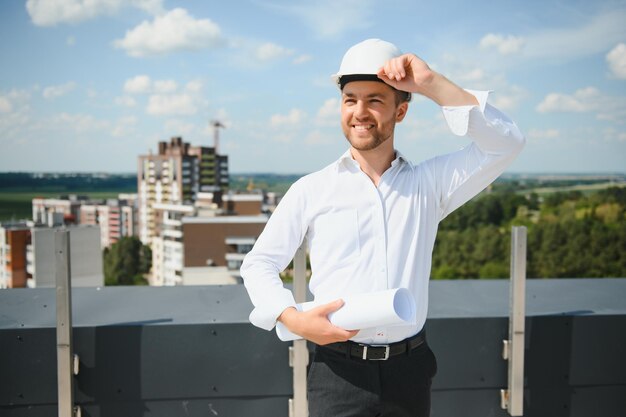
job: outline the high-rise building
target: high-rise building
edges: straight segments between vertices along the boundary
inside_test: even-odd
[[[140,155],[138,161],[139,236],[144,243],[149,244],[153,237],[157,236],[157,225],[156,214],[154,204],[193,204],[199,192],[213,192],[220,194],[228,188],[228,157],[224,155],[218,155],[213,147],[192,146],[184,142],[181,137],[174,137],[169,142],[159,142],[158,149],[158,154]]]

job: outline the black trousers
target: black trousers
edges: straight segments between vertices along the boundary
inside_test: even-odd
[[[392,357],[385,361],[374,361],[348,357],[344,354],[336,352],[322,346],[317,346],[314,359],[309,370],[307,385],[309,408],[309,417],[428,417],[430,413],[430,398],[431,382],[437,371],[436,359],[428,344],[424,343],[410,352]]]

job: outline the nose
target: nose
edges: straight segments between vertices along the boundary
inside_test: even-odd
[[[367,104],[362,100],[358,100],[355,106],[354,112],[354,116],[358,119],[362,119],[368,116],[369,114],[368,107],[367,109]]]

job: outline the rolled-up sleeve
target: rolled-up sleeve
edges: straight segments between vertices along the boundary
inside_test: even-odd
[[[298,248],[306,235],[306,224],[304,220],[305,196],[301,188],[301,181],[294,183],[278,205],[252,249],[245,257],[240,270],[246,289],[254,306],[249,318],[252,324],[263,329],[270,330],[275,326],[277,318],[285,309],[296,305],[292,292],[284,287],[279,275],[289,264]]]
[[[510,118],[487,102],[490,91],[468,91],[477,98],[479,104],[471,106],[442,107],[444,117],[452,133],[459,136],[469,136],[472,140],[471,144],[456,152],[434,158],[426,163],[434,182],[433,186],[439,198],[441,220],[481,191],[503,173],[521,151],[525,143],[525,138],[517,126]]]

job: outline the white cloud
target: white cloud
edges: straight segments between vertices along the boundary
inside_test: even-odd
[[[461,73],[455,79],[461,82],[468,82],[485,81],[485,73],[483,69],[479,68],[474,68],[474,69]]]
[[[178,88],[177,82],[173,80],[152,80],[148,75],[139,75],[127,80],[124,85],[124,92],[131,94],[142,94],[151,93],[164,94],[176,92]]]
[[[490,98],[494,105],[501,110],[512,110],[518,108],[521,102],[525,100],[528,96],[528,91],[518,85],[502,85]]]
[[[337,98],[330,98],[325,101],[318,111],[316,119],[316,124],[322,126],[338,126],[340,119],[340,100]]]
[[[606,128],[603,132],[605,141],[614,142],[612,141],[622,142],[626,142],[626,132],[622,130],[617,130],[613,128]]]
[[[165,14],[155,17],[152,22],[145,21],[133,29],[126,32],[125,37],[114,42],[114,46],[125,50],[131,57],[142,57],[163,54],[184,50],[197,50],[220,45],[222,41],[219,26],[208,19],[196,19],[184,9],[177,8]]]
[[[197,113],[197,107],[192,96],[189,94],[173,94],[167,95],[159,94],[155,94],[150,96],[147,109],[146,110],[148,114],[155,115],[191,115]]]
[[[66,39],[66,44],[69,46],[74,46],[76,44],[76,40],[74,36],[68,36]]]
[[[124,85],[124,91],[131,94],[142,93],[149,93],[151,90],[151,86],[152,82],[149,76],[145,75],[139,75],[127,80]]]
[[[197,93],[201,92],[204,86],[203,82],[199,80],[195,80],[188,82],[185,86],[185,91],[189,92],[190,93]]]
[[[524,49],[524,56],[537,60],[542,58],[552,61],[560,61],[574,59],[604,52],[626,38],[626,26],[624,22],[626,18],[626,10],[610,10],[591,17],[586,24],[574,27],[539,31],[525,36],[526,42]]]
[[[51,86],[44,88],[43,93],[42,92],[44,98],[49,99],[60,97],[67,94],[73,90],[77,85],[73,82],[69,82],[61,85]]]
[[[12,111],[13,107],[11,103],[8,98],[1,96],[0,97],[0,113],[8,113]]]
[[[26,9],[30,16],[33,23],[38,26],[53,26],[63,23],[77,23],[91,19],[101,15],[112,15],[116,13],[125,6],[131,6],[142,10],[151,14],[158,14],[163,12],[162,0],[55,0],[28,0],[26,4]]]
[[[164,13],[163,0],[131,0],[130,4],[137,8],[142,10],[151,15],[156,15]]]
[[[26,90],[17,90],[13,89],[7,93],[0,94],[0,136],[7,137],[11,136],[24,127],[29,124],[30,118],[30,109],[29,102],[32,95]]]
[[[374,8],[379,6],[374,0],[346,0],[342,1],[328,0],[321,0],[313,2],[286,2],[279,5],[274,3],[269,3],[268,6],[287,14],[298,17],[319,37],[324,38],[336,38],[348,31],[356,31],[369,28],[373,23]]]
[[[113,127],[111,134],[115,137],[123,137],[128,136],[134,132],[134,127],[137,123],[137,118],[134,116],[127,116],[119,119]]]
[[[126,107],[133,107],[137,104],[134,98],[126,95],[126,96],[115,97],[115,104],[119,106]]]
[[[154,91],[157,93],[172,93],[176,91],[178,87],[177,83],[173,80],[156,80],[154,83]]]
[[[177,119],[170,119],[166,121],[164,126],[166,131],[169,136],[186,136],[192,133],[197,127],[192,123],[187,122]]]
[[[256,49],[255,54],[256,58],[261,61],[270,61],[276,59],[282,58],[293,54],[294,51],[273,43],[268,42],[261,45]]]
[[[306,114],[302,110],[293,108],[289,113],[285,115],[277,114],[271,116],[270,120],[270,124],[272,127],[293,126],[300,124],[304,118]]]
[[[304,140],[305,144],[313,146],[331,144],[335,138],[336,140],[336,136],[325,134],[319,130],[315,130],[306,136]]]
[[[53,117],[50,124],[52,127],[56,127],[62,129],[66,129],[78,133],[82,133],[96,131],[101,131],[110,128],[110,123],[107,121],[98,119],[91,115],[87,114],[72,114],[63,112]]]
[[[542,113],[557,112],[571,112],[575,113],[590,112],[594,112],[597,119],[622,124],[626,121],[626,97],[622,96],[611,96],[601,93],[596,87],[587,87],[576,91],[571,95],[559,93],[550,93],[544,99],[536,108],[537,111]]]
[[[570,95],[558,93],[549,93],[544,99],[536,108],[536,110],[542,113],[553,112],[584,112],[592,110],[596,107],[596,102],[592,99],[600,95],[598,90],[593,87],[588,87],[586,88],[577,90],[573,95]]]
[[[558,129],[551,128],[542,130],[533,128],[528,131],[527,137],[531,139],[553,139],[559,137],[561,134]]]
[[[626,44],[622,43],[618,43],[606,56],[606,60],[613,76],[620,79],[626,79]]]
[[[487,49],[494,48],[501,54],[505,55],[519,52],[522,48],[525,42],[524,38],[511,35],[506,36],[497,34],[489,33],[482,38],[480,42],[480,48]]]
[[[293,60],[293,64],[297,65],[305,63],[311,60],[312,58],[312,56],[307,54],[303,54],[298,56]]]

